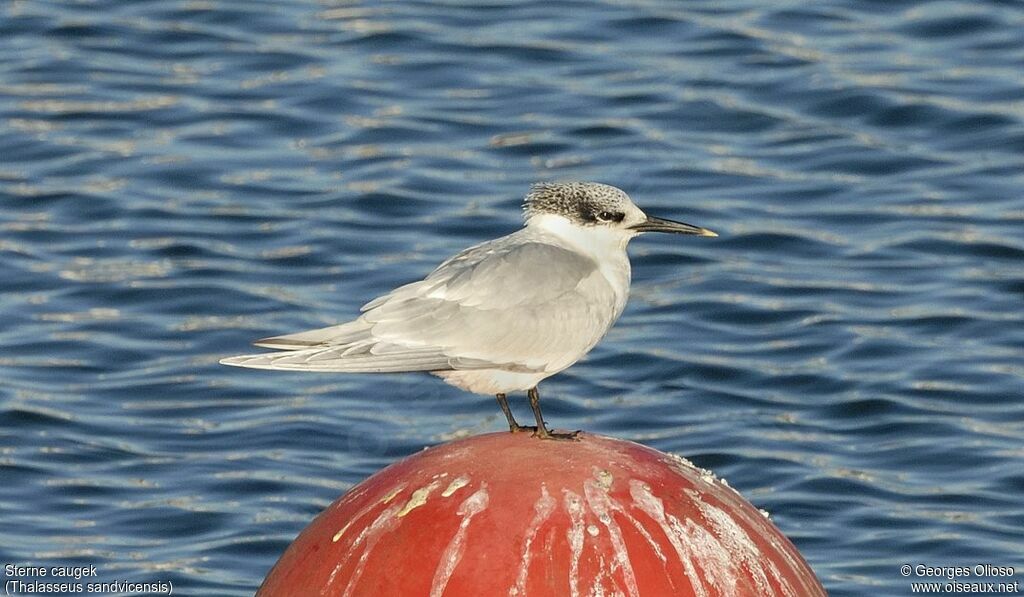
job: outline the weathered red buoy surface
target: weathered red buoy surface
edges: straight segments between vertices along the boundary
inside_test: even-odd
[[[824,589],[797,550],[763,514],[722,481],[686,461],[630,442],[586,434],[577,442],[540,441],[525,433],[503,433],[471,437],[425,450],[384,469],[353,488],[321,514],[295,540],[266,577],[258,596],[332,595],[382,597],[597,596],[825,596]]]

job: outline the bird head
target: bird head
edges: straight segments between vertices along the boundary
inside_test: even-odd
[[[627,194],[618,188],[605,184],[589,182],[560,182],[556,183],[539,183],[532,186],[525,199],[523,207],[526,223],[546,217],[562,218],[574,227],[620,235],[626,240],[644,232],[662,232],[715,237],[717,234],[707,229],[688,224],[647,215],[633,203]]]

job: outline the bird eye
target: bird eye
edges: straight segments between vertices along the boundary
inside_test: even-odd
[[[598,220],[605,222],[609,222],[615,219],[615,214],[609,211],[601,211],[597,216]]]

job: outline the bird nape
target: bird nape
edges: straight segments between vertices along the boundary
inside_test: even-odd
[[[524,199],[524,226],[509,235],[475,245],[446,260],[423,279],[400,287],[365,304],[358,318],[342,324],[259,340],[254,344],[276,351],[221,359],[225,365],[276,370],[364,373],[428,372],[465,391],[495,395],[512,432],[529,431],[541,439],[574,439],[578,433],[552,433],[543,419],[537,385],[542,380],[566,369],[588,353],[603,337],[623,312],[629,294],[630,265],[626,250],[629,240],[644,232],[661,232],[714,237],[716,233],[701,227],[646,215],[618,188],[593,182],[536,183]],[[526,391],[537,427],[519,426],[508,404],[507,393]]]

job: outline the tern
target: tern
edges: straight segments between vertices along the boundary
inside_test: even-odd
[[[600,341],[623,312],[629,295],[631,268],[626,249],[630,239],[649,231],[714,237],[718,234],[702,227],[646,215],[620,188],[589,181],[533,184],[523,203],[524,227],[513,233],[469,248],[453,256],[420,281],[404,285],[364,305],[358,318],[338,325],[258,340],[253,344],[278,351],[223,359],[221,364],[260,369],[356,373],[428,372],[467,392],[495,396],[512,432],[530,431],[541,439],[574,439],[578,433],[554,433],[547,427],[540,409],[538,383],[576,363]],[[526,390],[537,426],[519,426],[505,396]]]

